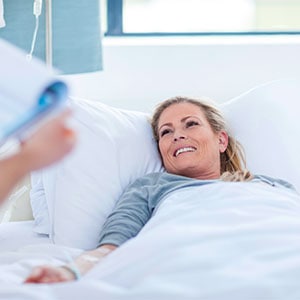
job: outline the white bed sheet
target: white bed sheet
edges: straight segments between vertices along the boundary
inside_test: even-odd
[[[281,299],[300,299],[300,196],[285,189],[276,188],[260,183],[218,183],[220,184],[184,189],[179,192],[169,194],[164,200],[154,216],[137,237],[130,240],[111,254],[81,280],[73,283],[49,285],[20,285],[21,280],[33,265],[45,263],[59,264],[80,253],[80,249],[72,249],[48,244],[25,247],[20,251],[0,253],[0,299],[129,299]]]
[[[52,242],[47,235],[38,234],[33,231],[34,221],[27,221],[9,222],[0,224],[0,253],[4,251],[15,250],[23,246],[34,244],[52,244]]]

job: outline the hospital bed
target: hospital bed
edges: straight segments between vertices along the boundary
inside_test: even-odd
[[[96,247],[103,223],[126,186],[142,175],[151,172],[162,172],[163,168],[152,136],[147,114],[119,109],[94,101],[72,98],[69,103],[74,112],[72,123],[78,134],[79,144],[69,157],[48,169],[32,174],[30,201],[34,220],[2,223],[0,227],[0,299],[216,299],[300,299],[300,197],[288,191],[281,197],[265,192],[266,197],[261,197],[260,188],[241,183],[221,184],[216,189],[210,185],[195,189],[186,189],[165,198],[154,216],[136,237],[122,245],[79,281],[68,283],[48,285],[26,285],[21,283],[34,266],[42,264],[63,264],[70,261],[84,250]],[[291,183],[300,192],[300,149],[298,120],[300,113],[300,82],[297,78],[270,82],[256,87],[221,105],[233,133],[244,146],[248,167],[252,173],[281,178]],[[246,197],[243,192],[246,188],[249,192]],[[232,188],[235,192],[232,198]]]

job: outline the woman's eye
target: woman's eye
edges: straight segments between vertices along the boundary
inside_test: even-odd
[[[196,121],[189,121],[186,123],[186,127],[189,127],[198,125],[200,124]]]
[[[170,131],[169,129],[166,129],[160,132],[162,133],[160,135],[161,137],[171,132]]]

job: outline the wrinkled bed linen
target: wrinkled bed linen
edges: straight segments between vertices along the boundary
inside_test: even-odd
[[[28,294],[33,299],[100,299],[140,299],[300,299],[300,198],[298,194],[283,188],[275,188],[263,183],[239,183],[225,184],[221,182],[216,186],[210,185],[186,189],[169,194],[162,202],[154,215],[137,237],[133,238],[111,254],[78,282],[50,285],[20,285],[21,279],[33,265],[44,263],[58,264],[79,253],[80,249],[71,249],[53,245],[34,245],[24,250],[0,253],[0,299],[8,295],[13,299],[26,299]],[[37,253],[38,247],[48,247],[46,251]]]

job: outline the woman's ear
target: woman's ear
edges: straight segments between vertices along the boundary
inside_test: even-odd
[[[222,131],[219,132],[219,149],[220,153],[222,153],[226,151],[228,144],[228,136],[227,132],[226,132],[222,130]]]

